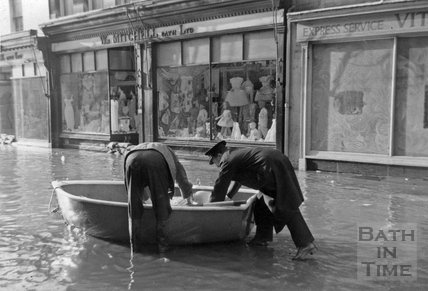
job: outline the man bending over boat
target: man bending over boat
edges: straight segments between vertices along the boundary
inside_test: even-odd
[[[172,211],[170,200],[174,194],[174,184],[175,180],[180,187],[183,198],[187,199],[187,204],[193,204],[192,184],[188,180],[185,169],[178,159],[174,152],[167,146],[161,143],[153,142],[146,142],[133,147],[126,155],[124,161],[124,174],[125,184],[128,195],[128,209],[129,227],[131,246],[137,252],[141,243],[139,236],[142,227],[143,205],[144,201],[151,199],[156,220],[156,240],[160,254],[168,250],[168,244],[167,235],[165,231],[166,223]]]
[[[297,249],[297,253],[292,259],[297,260],[303,260],[317,249],[314,243],[314,239],[299,209],[304,199],[294,170],[288,158],[278,150],[258,147],[229,150],[225,141],[221,141],[205,153],[210,159],[209,163],[214,164],[221,169],[210,198],[210,202],[221,201],[232,198],[238,191],[241,185],[260,191],[255,202],[254,213],[256,228],[256,235],[248,244],[256,246],[266,246],[273,238],[273,229],[278,233],[287,225]],[[230,188],[231,182],[235,182]]]

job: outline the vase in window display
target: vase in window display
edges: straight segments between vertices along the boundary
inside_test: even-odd
[[[276,121],[274,118],[272,121],[272,124],[269,130],[268,131],[264,141],[267,142],[275,142],[276,140]]]
[[[117,100],[113,99],[111,101],[111,132],[113,132],[114,133],[119,131],[119,103]]]
[[[73,102],[73,98],[71,95],[69,99],[64,99],[65,106],[64,111],[64,116],[66,123],[66,129],[72,131],[74,130],[75,122],[74,115]]]
[[[227,92],[226,99],[224,100],[229,103],[231,107],[240,107],[249,104],[249,99],[247,94],[245,90],[241,89],[242,81],[243,83],[243,78],[239,77],[235,77],[230,79],[230,81],[232,88],[231,90]]]
[[[259,78],[260,82],[262,83],[262,87],[257,91],[255,97],[255,101],[272,101],[272,100],[274,96],[274,89],[270,84],[270,83],[272,79],[270,76],[264,76]]]

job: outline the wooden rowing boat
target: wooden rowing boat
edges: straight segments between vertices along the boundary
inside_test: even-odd
[[[129,241],[127,206],[127,195],[123,181],[85,180],[68,180],[66,181],[53,181],[52,185],[63,217],[68,224],[83,229],[88,235],[115,241]],[[244,239],[249,233],[253,226],[252,212],[256,191],[248,189],[241,189],[234,197],[234,201],[207,203],[207,196],[196,191],[204,191],[207,195],[213,188],[209,186],[194,186],[195,200],[203,205],[198,206],[178,205],[171,204],[173,210],[167,225],[167,231],[170,244],[179,245],[230,241]],[[144,243],[155,243],[155,218],[151,204],[144,204],[143,227],[140,235]],[[177,200],[180,190],[176,189]]]

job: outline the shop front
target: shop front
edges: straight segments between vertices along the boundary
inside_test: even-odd
[[[159,28],[157,35],[173,31],[173,36],[167,40],[154,38],[152,42],[153,59],[154,91],[157,109],[154,114],[155,122],[155,138],[174,146],[187,145],[207,147],[214,141],[225,140],[235,146],[244,146],[251,145],[275,147],[277,143],[277,119],[282,117],[282,112],[278,114],[277,105],[283,103],[282,96],[277,96],[278,77],[282,78],[281,63],[283,47],[283,28],[280,34],[275,30],[271,11],[184,24],[179,27],[169,27]],[[282,19],[277,22],[283,23]]]
[[[394,4],[362,6],[309,13],[289,13],[289,23],[293,29],[289,39],[298,50],[292,54],[291,61],[301,69],[299,77],[294,79],[292,85],[301,97],[301,116],[297,126],[302,134],[294,150],[298,155],[300,168],[340,171],[357,171],[358,165],[365,167],[365,171],[382,175],[402,175],[418,169],[428,168],[428,102],[427,98],[428,38],[428,29],[426,25],[428,5],[419,3]]]
[[[0,56],[0,134],[5,135],[13,135],[16,141],[23,143],[30,143],[48,146],[49,141],[49,101],[47,91],[46,72],[44,66],[42,54],[37,48],[37,42],[44,38],[37,36],[37,31],[33,30],[29,30],[2,36],[2,42]],[[2,137],[0,140],[5,141]]]
[[[156,4],[137,3],[93,12],[85,16],[58,19],[41,27],[50,40],[50,47],[45,53],[49,61],[52,77],[51,88],[55,95],[53,119],[54,147],[102,148],[110,141],[137,143],[144,141],[160,141],[177,148],[192,150],[210,148],[214,142],[224,139],[234,146],[252,145],[283,148],[284,100],[282,95],[284,47],[284,9],[273,5],[271,1],[219,1],[207,1],[202,4],[197,1],[178,1],[170,6],[160,2]]]

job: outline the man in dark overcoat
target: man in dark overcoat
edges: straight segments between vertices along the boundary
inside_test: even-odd
[[[162,255],[168,248],[168,243],[167,234],[165,230],[167,222],[172,210],[170,202],[174,194],[175,182],[177,182],[182,194],[183,198],[187,199],[187,204],[194,204],[193,199],[192,184],[188,179],[184,168],[173,151],[168,146],[158,142],[146,142],[133,147],[126,155],[124,161],[124,175],[125,185],[128,195],[128,206],[129,228],[131,242],[131,246],[136,250],[140,248],[139,234],[143,224],[142,218],[144,209],[143,203],[149,199],[151,200],[156,220],[156,239],[158,246],[158,250]]]
[[[250,245],[267,245],[273,236],[273,229],[278,233],[287,225],[294,243],[297,248],[297,252],[293,259],[301,260],[306,258],[308,254],[312,254],[317,248],[314,243],[314,238],[299,209],[304,200],[302,192],[294,170],[287,156],[275,149],[256,147],[228,150],[225,141],[221,141],[205,153],[210,159],[210,164],[215,164],[221,169],[210,198],[211,202],[222,201],[233,197],[242,185],[260,191],[256,200],[254,210],[254,215],[256,226],[256,233],[254,238],[250,241]]]

